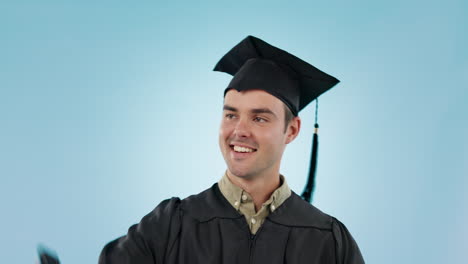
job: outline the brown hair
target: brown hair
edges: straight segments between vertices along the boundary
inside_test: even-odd
[[[284,107],[285,117],[284,121],[285,119],[285,124],[284,133],[286,133],[288,126],[292,119],[295,117],[290,109],[284,104],[283,103]]]

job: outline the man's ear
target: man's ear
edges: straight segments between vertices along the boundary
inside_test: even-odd
[[[297,136],[299,133],[301,125],[301,120],[299,116],[295,116],[289,123],[286,132],[287,137],[286,138],[286,142],[284,143],[288,144],[294,140]]]

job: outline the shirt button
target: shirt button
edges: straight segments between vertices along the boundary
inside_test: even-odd
[[[242,200],[245,201],[246,201],[248,197],[246,197],[248,196],[244,194],[243,196],[242,194]]]
[[[253,224],[257,223],[256,222],[256,221],[253,217],[251,220],[252,225]]]
[[[237,206],[239,205],[239,202],[237,201],[235,201],[234,205]]]
[[[273,211],[277,208],[273,205],[270,206],[271,211]]]

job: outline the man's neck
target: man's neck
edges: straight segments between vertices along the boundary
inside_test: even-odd
[[[275,174],[263,175],[259,175],[256,177],[249,178],[247,179],[238,177],[233,175],[227,170],[227,175],[230,181],[237,186],[249,193],[252,198],[255,205],[256,212],[261,208],[262,204],[268,200],[273,192],[280,186],[280,179],[279,172]]]

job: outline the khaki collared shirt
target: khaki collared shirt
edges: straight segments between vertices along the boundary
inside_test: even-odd
[[[226,172],[218,183],[220,191],[233,207],[239,212],[244,215],[252,234],[256,234],[268,215],[281,205],[291,195],[291,191],[284,177],[280,174],[281,185],[274,191],[270,197],[262,206],[258,212],[256,212],[254,203],[249,193],[248,193],[230,181]]]

